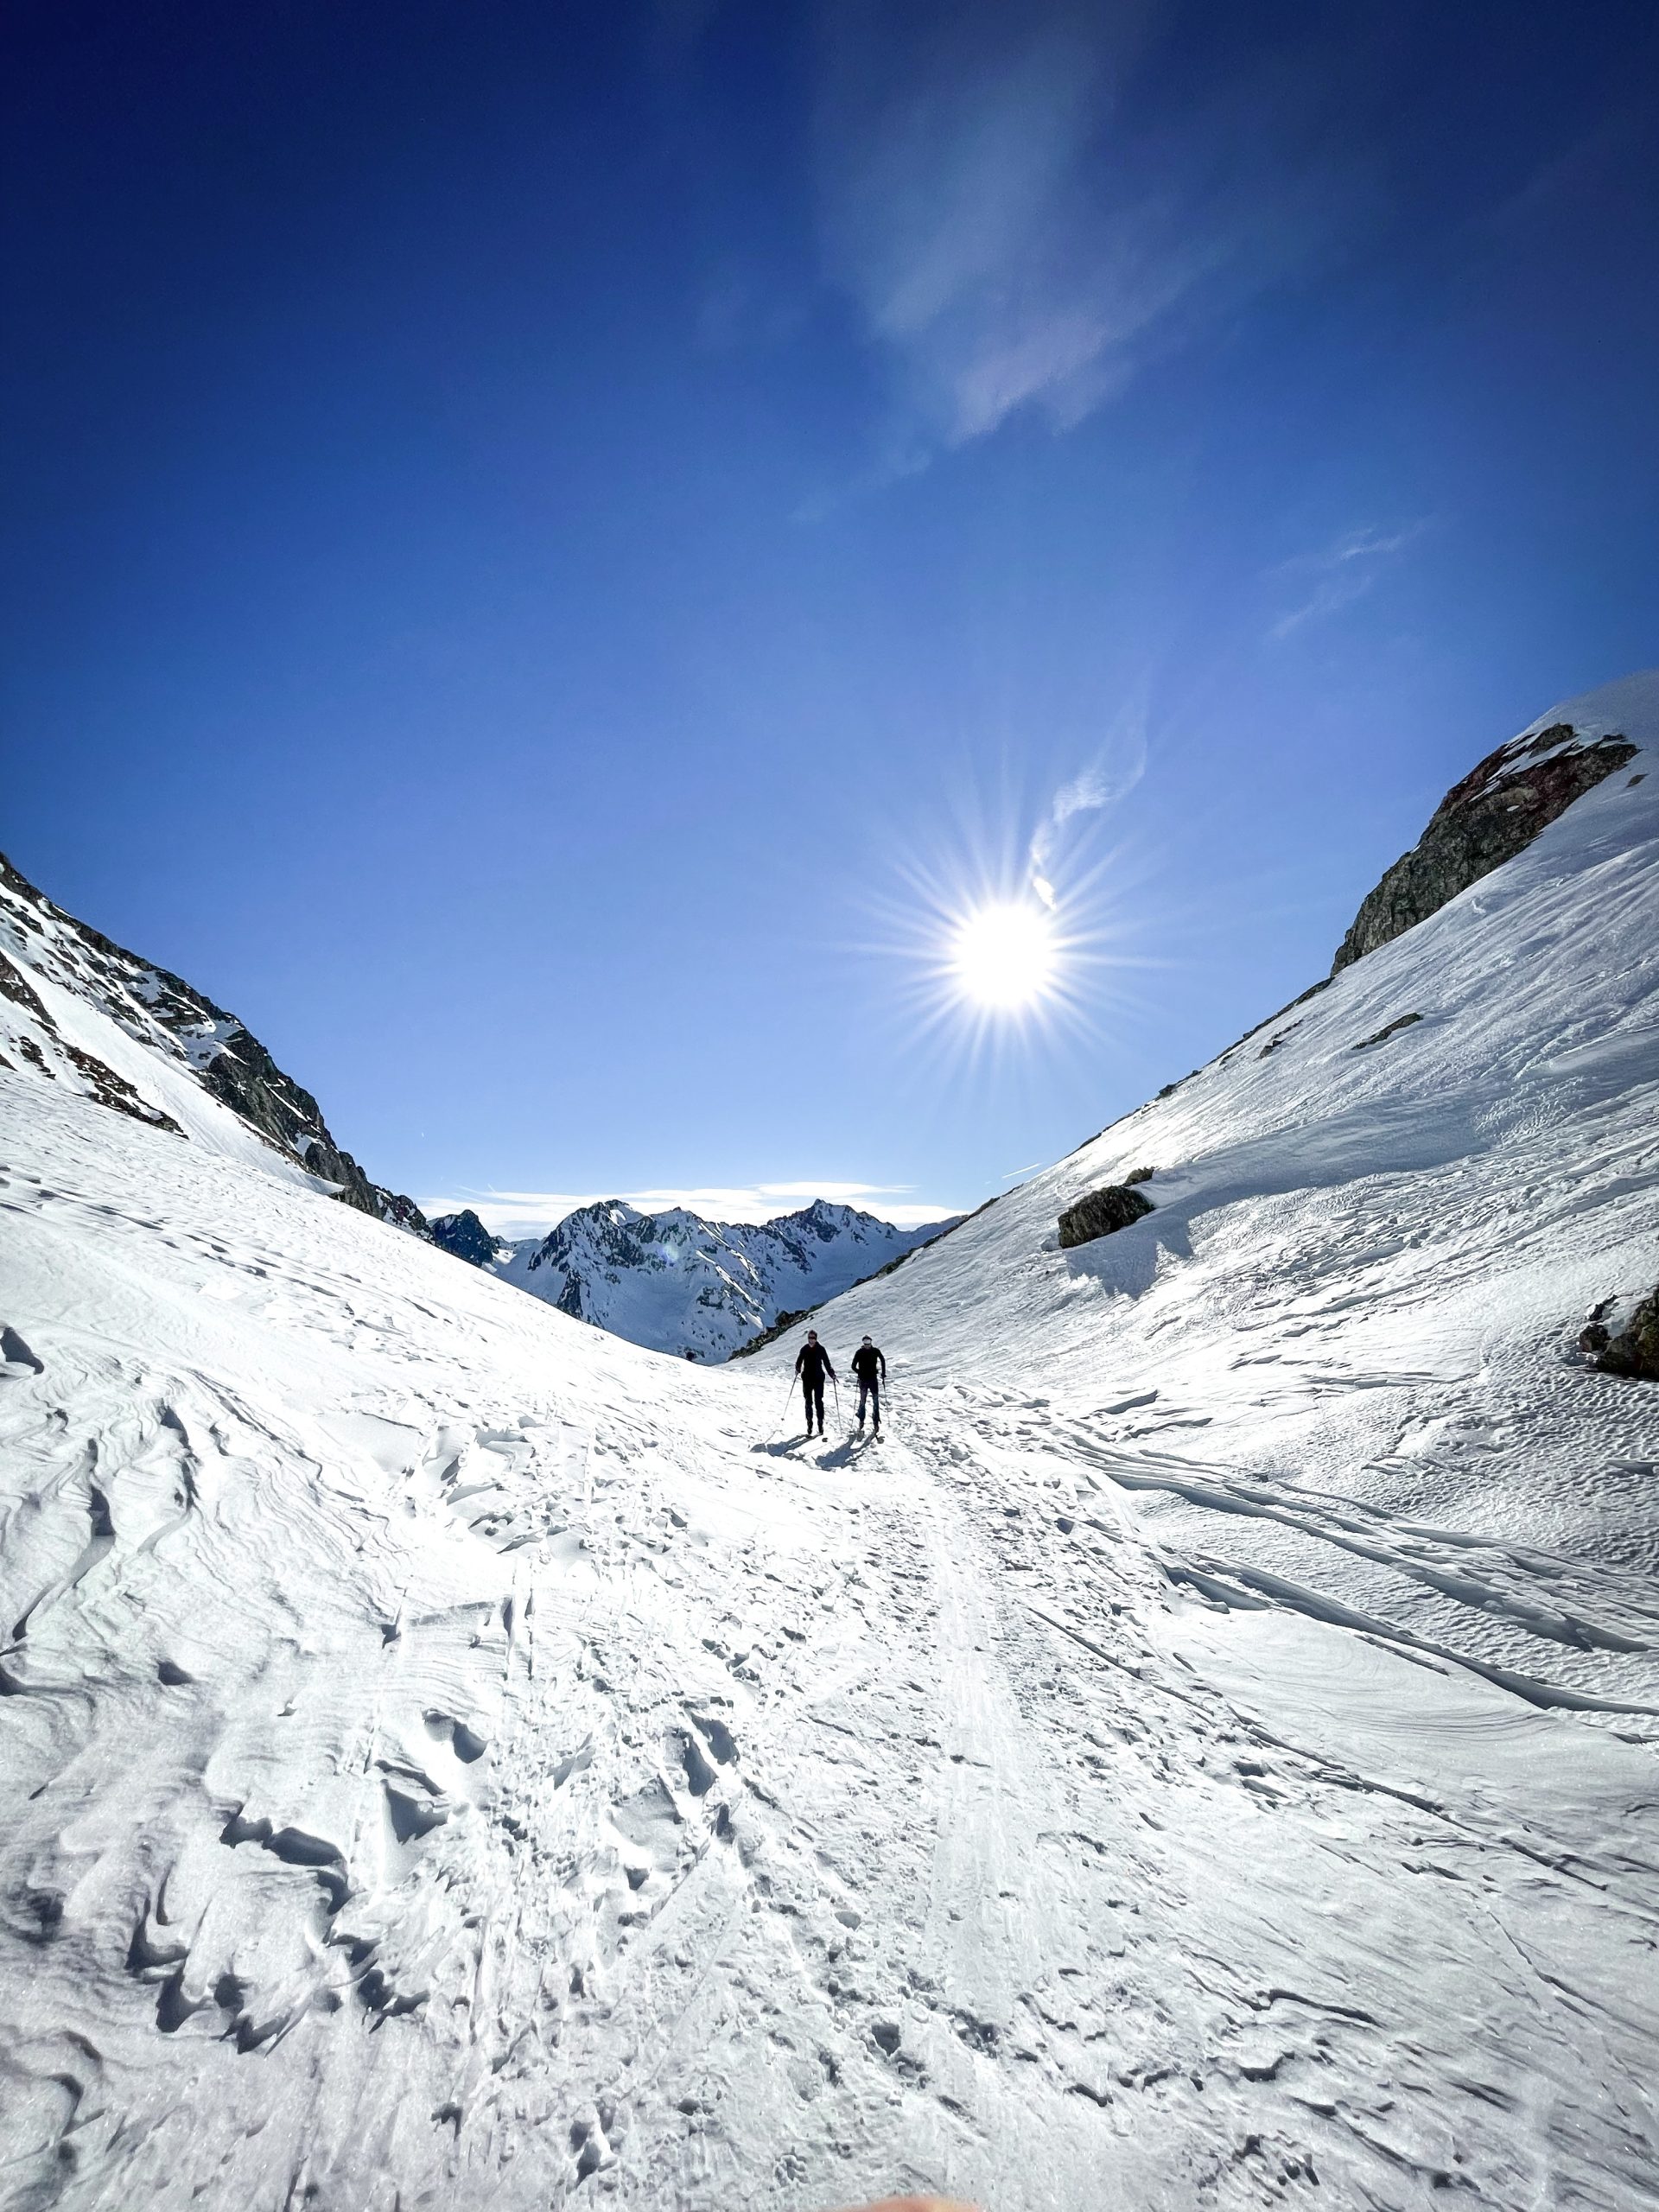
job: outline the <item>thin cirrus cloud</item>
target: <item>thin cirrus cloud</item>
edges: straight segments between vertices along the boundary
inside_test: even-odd
[[[1147,757],[1147,710],[1145,684],[1114,718],[1092,761],[1057,790],[1029,846],[1029,884],[1043,904],[1052,912],[1058,901],[1052,878],[1068,828],[1079,815],[1109,811],[1132,791],[1144,775]]]
[[[825,271],[894,370],[893,468],[920,467],[938,448],[965,446],[1027,408],[1065,431],[1122,390],[1148,362],[1330,253],[1369,196],[1359,167],[1331,124],[1332,81],[1306,55],[1277,54],[1241,79],[1192,94],[1166,112],[1141,89],[1137,67],[1156,45],[1164,12],[1152,4],[1077,5],[1053,0],[1016,10],[984,0],[893,10],[874,0],[829,0],[823,19],[823,73],[817,133],[817,194]]]
[[[816,1198],[852,1205],[904,1229],[947,1218],[963,1209],[943,1204],[917,1203],[908,1187],[836,1181],[768,1183],[743,1186],[700,1186],[578,1194],[548,1192],[467,1190],[420,1202],[429,1219],[466,1209],[473,1211],[495,1236],[512,1239],[543,1235],[578,1208],[606,1199],[620,1199],[645,1214],[681,1208],[715,1222],[759,1224],[804,1207]]]
[[[1419,519],[1390,531],[1366,526],[1347,531],[1321,550],[1282,563],[1274,574],[1297,585],[1297,603],[1271,625],[1268,634],[1273,642],[1282,641],[1306,624],[1337,613],[1367,594],[1389,565],[1430,527],[1427,519]]]

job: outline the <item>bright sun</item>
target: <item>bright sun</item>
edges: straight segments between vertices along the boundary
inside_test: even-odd
[[[965,917],[956,928],[951,948],[951,969],[964,996],[984,1007],[1011,1012],[1031,1005],[1043,995],[1053,976],[1057,950],[1048,916],[1033,906],[1019,900],[984,905]]]

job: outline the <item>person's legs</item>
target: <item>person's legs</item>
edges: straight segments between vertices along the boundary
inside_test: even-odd
[[[823,1419],[824,1389],[823,1382],[821,1377],[805,1386],[807,1427],[809,1436],[812,1432],[815,1415],[819,1433],[823,1433]]]
[[[874,1430],[879,1433],[881,1422],[880,1389],[879,1382],[875,1378],[872,1378],[869,1387]]]
[[[867,1406],[870,1386],[867,1380],[861,1378],[857,1409],[857,1425],[861,1429],[865,1424]]]

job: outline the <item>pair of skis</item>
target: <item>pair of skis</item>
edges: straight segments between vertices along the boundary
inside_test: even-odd
[[[795,1376],[791,1380],[779,1423],[766,1440],[768,1444],[775,1442],[788,1414],[799,1377]],[[864,1430],[861,1422],[857,1427],[846,1430],[846,1440],[849,1444],[864,1440]],[[843,1421],[839,1399],[838,1383],[833,1375],[830,1379],[835,1390],[838,1425]],[[874,1442],[880,1441],[881,1427],[878,1421],[868,1440]],[[810,1428],[805,1440],[810,1440],[813,1433]],[[823,1432],[820,1429],[817,1433],[821,1440]]]

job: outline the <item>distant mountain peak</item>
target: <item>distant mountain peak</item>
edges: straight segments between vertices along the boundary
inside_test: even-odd
[[[762,1224],[720,1223],[680,1205],[647,1213],[623,1198],[602,1198],[575,1209],[545,1235],[508,1243],[493,1236],[470,1210],[442,1217],[432,1224],[433,1236],[445,1249],[589,1324],[656,1350],[720,1360],[770,1327],[782,1313],[813,1304],[852,1287],[938,1233],[942,1222],[906,1230],[849,1205],[821,1198]]]
[[[431,1219],[428,1224],[433,1242],[443,1249],[474,1266],[485,1268],[510,1255],[512,1244],[494,1236],[474,1211],[466,1209]]]

